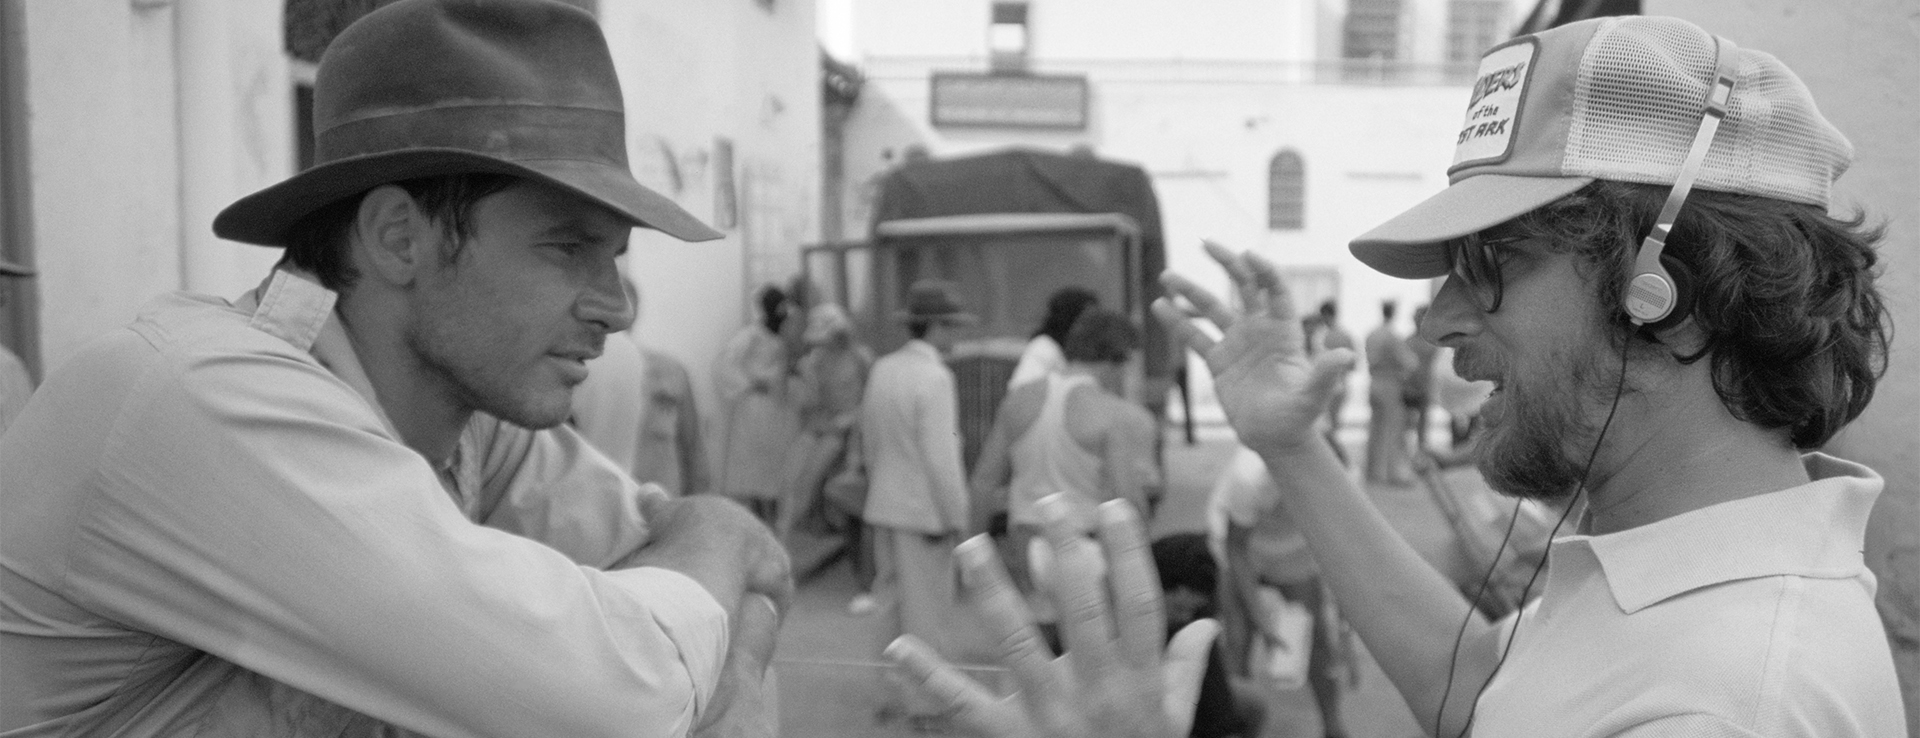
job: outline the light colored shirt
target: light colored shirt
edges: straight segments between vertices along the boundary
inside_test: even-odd
[[[441,470],[398,440],[332,307],[336,294],[293,272],[277,269],[262,288],[236,304],[182,293],[159,298],[133,323],[90,344],[50,379],[0,444],[0,485],[7,497],[0,528],[0,727],[8,735],[370,735],[389,724],[435,736],[684,736],[715,686],[727,641],[726,611],[693,579],[661,568],[606,569],[647,540],[637,485],[568,428],[532,432],[477,414],[460,439],[453,463]]]
[[[870,487],[863,518],[870,524],[929,533],[964,531],[969,527],[970,498],[963,473],[955,380],[934,345],[916,339],[874,362],[862,404],[861,429]]]
[[[1238,447],[1225,470],[1217,477],[1209,497],[1207,512],[1209,546],[1218,561],[1227,561],[1226,543],[1229,524],[1248,530],[1247,549],[1258,580],[1273,584],[1302,582],[1318,576],[1319,568],[1303,535],[1294,520],[1280,503],[1280,494],[1261,456],[1247,447]]]
[[[1025,346],[1006,385],[1009,390],[1022,384],[1050,375],[1064,372],[1068,363],[1061,347],[1052,337],[1042,334],[1032,338]]]
[[[1066,424],[1065,411],[1068,396],[1075,387],[1094,384],[1094,379],[1088,375],[1066,376],[1051,374],[1044,377],[1046,393],[1038,416],[1010,446],[1012,477],[1009,487],[1009,520],[1016,524],[1040,525],[1042,520],[1037,507],[1038,499],[1059,492],[1067,505],[1069,516],[1081,530],[1092,531],[1097,521],[1095,505],[1109,498],[1110,492],[1102,477],[1102,456],[1083,447],[1071,434]]]
[[[1542,600],[1524,612],[1511,654],[1478,703],[1473,734],[1480,738],[1507,736],[1790,736],[1902,738],[1908,734],[1887,637],[1874,607],[1875,580],[1862,559],[1865,526],[1883,480],[1865,467],[1817,453],[1803,457],[1812,482],[1778,492],[1722,503],[1614,534],[1565,536],[1553,542]]]

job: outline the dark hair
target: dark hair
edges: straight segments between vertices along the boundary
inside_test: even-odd
[[[1208,546],[1206,535],[1201,533],[1179,533],[1165,536],[1152,542],[1151,551],[1163,590],[1184,587],[1212,597],[1216,590],[1219,570]]]
[[[762,318],[762,325],[770,332],[779,333],[786,318],[786,310],[787,294],[778,287],[770,284],[762,287],[756,295]]]
[[[1069,332],[1062,346],[1062,352],[1069,361],[1121,363],[1127,361],[1131,353],[1140,344],[1140,331],[1124,316],[1116,312],[1094,307],[1082,313]]]
[[[359,278],[349,254],[348,233],[366,192],[327,204],[297,221],[288,234],[283,261],[314,274],[325,287],[340,293],[348,289]],[[521,181],[518,177],[502,174],[468,173],[415,178],[392,183],[407,191],[425,215],[439,226],[449,244],[443,256],[447,264],[455,260],[472,234],[471,210],[478,200],[501,191]]]
[[[1321,303],[1318,310],[1319,314],[1330,322],[1334,318],[1337,316],[1337,306],[1335,300],[1329,299]]]
[[[1382,317],[1386,319],[1392,319],[1397,311],[1397,305],[1396,301],[1390,299],[1382,301],[1381,308]]]
[[[924,339],[926,335],[934,323],[934,321],[929,319],[911,319],[906,322],[906,327],[911,338],[916,339]]]
[[[1884,227],[1866,227],[1864,213],[1837,220],[1820,207],[1755,196],[1696,190],[1689,196],[1664,250],[1691,271],[1694,294],[1691,316],[1706,337],[1699,351],[1673,357],[1686,364],[1708,358],[1716,394],[1735,417],[1767,429],[1781,430],[1799,450],[1818,448],[1865,409],[1886,366],[1892,325],[1875,282],[1877,255],[1873,247]],[[1668,187],[1601,180],[1513,222],[1522,236],[1545,236],[1558,248],[1597,266],[1596,303],[1614,317],[1616,346],[1626,347],[1634,336],[1658,346],[1658,337],[1632,328],[1620,303],[1639,243],[1667,197]]]
[[[1047,313],[1039,329],[1034,333],[1033,337],[1044,335],[1063,345],[1076,320],[1089,308],[1098,305],[1099,301],[1098,295],[1087,289],[1079,287],[1066,287],[1055,292],[1048,298]]]

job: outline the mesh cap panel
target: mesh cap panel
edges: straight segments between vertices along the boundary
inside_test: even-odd
[[[1701,121],[1706,94],[1715,73],[1716,39],[1694,25],[1674,19],[1642,17],[1611,19],[1596,32],[1579,65],[1563,170],[1567,175],[1653,184],[1673,184]],[[1806,88],[1772,55],[1730,46],[1736,82],[1728,111],[1710,149],[1695,186],[1705,189],[1757,195],[1824,206],[1828,204],[1831,182],[1844,171],[1852,155],[1851,145],[1819,115]]]

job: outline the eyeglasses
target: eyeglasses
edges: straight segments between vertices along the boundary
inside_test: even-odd
[[[1498,250],[1525,239],[1516,236],[1483,238],[1478,234],[1471,234],[1447,243],[1451,268],[1450,279],[1457,279],[1478,308],[1487,313],[1498,311],[1503,297],[1501,266]]]

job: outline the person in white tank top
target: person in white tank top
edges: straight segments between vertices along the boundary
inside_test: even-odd
[[[1041,519],[1035,501],[1049,494],[1061,493],[1068,503],[1069,515],[1084,531],[1094,528],[1095,506],[1108,499],[1126,499],[1145,511],[1150,489],[1161,482],[1155,452],[1157,426],[1145,409],[1119,396],[1125,366],[1139,345],[1139,330],[1125,316],[1109,310],[1091,309],[1074,322],[1063,348],[1069,364],[1064,372],[1017,387],[1002,402],[970,480],[975,499],[1006,503],[1009,514],[1009,532],[1004,544],[1011,571],[1024,592],[1033,590],[1026,560],[1027,542],[1039,534]]]

